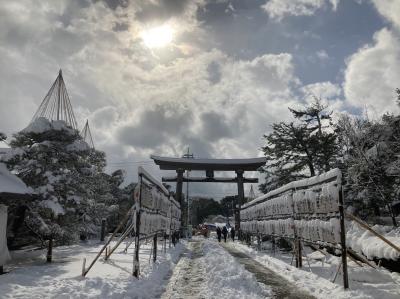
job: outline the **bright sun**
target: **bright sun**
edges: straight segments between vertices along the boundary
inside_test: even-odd
[[[172,42],[173,36],[173,29],[168,25],[164,25],[162,26],[156,27],[142,32],[141,37],[145,45],[149,48],[159,48],[163,47],[167,45]]]

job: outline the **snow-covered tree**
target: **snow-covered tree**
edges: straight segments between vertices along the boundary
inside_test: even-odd
[[[266,175],[266,179],[265,183],[260,185],[260,191],[267,192],[294,180],[315,175],[321,172],[329,170],[336,165],[338,149],[336,135],[333,129],[331,114],[326,112],[327,107],[322,105],[317,98],[310,106],[297,110],[289,108],[293,115],[296,121],[288,123],[284,122],[276,123],[272,124],[272,133],[263,136],[267,143],[262,149],[267,159],[267,165],[262,170]]]
[[[392,219],[394,227],[397,225],[391,206],[392,202],[400,197],[400,116],[396,116],[385,114],[380,121],[371,121],[366,119],[352,118],[346,115],[341,116],[337,124],[337,130],[341,147],[343,150],[343,160],[345,167],[345,175],[347,183],[347,196],[358,213],[363,217],[380,216],[382,212],[388,212]]]
[[[0,132],[0,142],[4,141],[8,138],[7,137],[4,133]]]
[[[28,186],[32,187],[39,196],[39,199],[30,203],[29,212],[25,220],[26,225],[41,241],[52,237],[61,243],[65,243],[75,240],[81,235],[95,233],[103,217],[107,215],[110,206],[103,196],[111,193],[106,188],[110,186],[103,172],[106,162],[104,153],[90,148],[83,140],[77,131],[69,127],[62,121],[50,121],[44,118],[38,118],[25,129],[15,135],[10,144],[13,150],[6,158],[8,167],[16,173]]]

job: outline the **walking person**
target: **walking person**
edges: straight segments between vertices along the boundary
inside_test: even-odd
[[[234,243],[235,235],[235,230],[233,226],[230,231],[231,238]]]
[[[222,234],[220,227],[217,227],[216,231],[217,233],[218,242],[221,242],[221,232]]]
[[[222,230],[222,233],[224,238],[224,242],[226,243],[228,231],[225,225]]]

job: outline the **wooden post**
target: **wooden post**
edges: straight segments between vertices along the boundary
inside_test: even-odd
[[[142,192],[143,176],[141,173],[139,182],[140,186],[139,202],[137,205],[138,208],[136,212],[136,218],[135,239],[135,249],[133,265],[133,275],[137,278],[139,278],[140,269],[139,258],[139,252],[140,224],[141,206]]]
[[[343,281],[343,285],[344,289],[348,289],[349,287],[348,275],[347,262],[347,254],[346,239],[346,235],[344,217],[344,210],[343,189],[341,184],[339,191],[339,205],[340,229],[341,249],[342,265]]]
[[[100,241],[102,241],[102,243],[105,239],[106,223],[106,219],[102,219],[101,224],[101,232]]]
[[[84,276],[86,263],[86,258],[83,259],[82,270],[82,276]]]
[[[300,239],[298,239],[297,242],[298,242],[297,244],[298,252],[297,250],[298,256],[298,267],[301,268],[302,268],[302,245]]]
[[[156,232],[153,238],[153,262],[156,262],[157,256],[157,234]]]
[[[48,243],[47,258],[47,262],[50,263],[52,262],[52,254],[53,244],[53,240],[54,239],[50,238]]]

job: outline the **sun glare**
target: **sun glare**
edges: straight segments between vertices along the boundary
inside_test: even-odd
[[[160,48],[168,45],[172,41],[173,37],[173,31],[170,25],[164,25],[162,26],[153,28],[142,32],[141,37],[145,45],[150,48]]]

